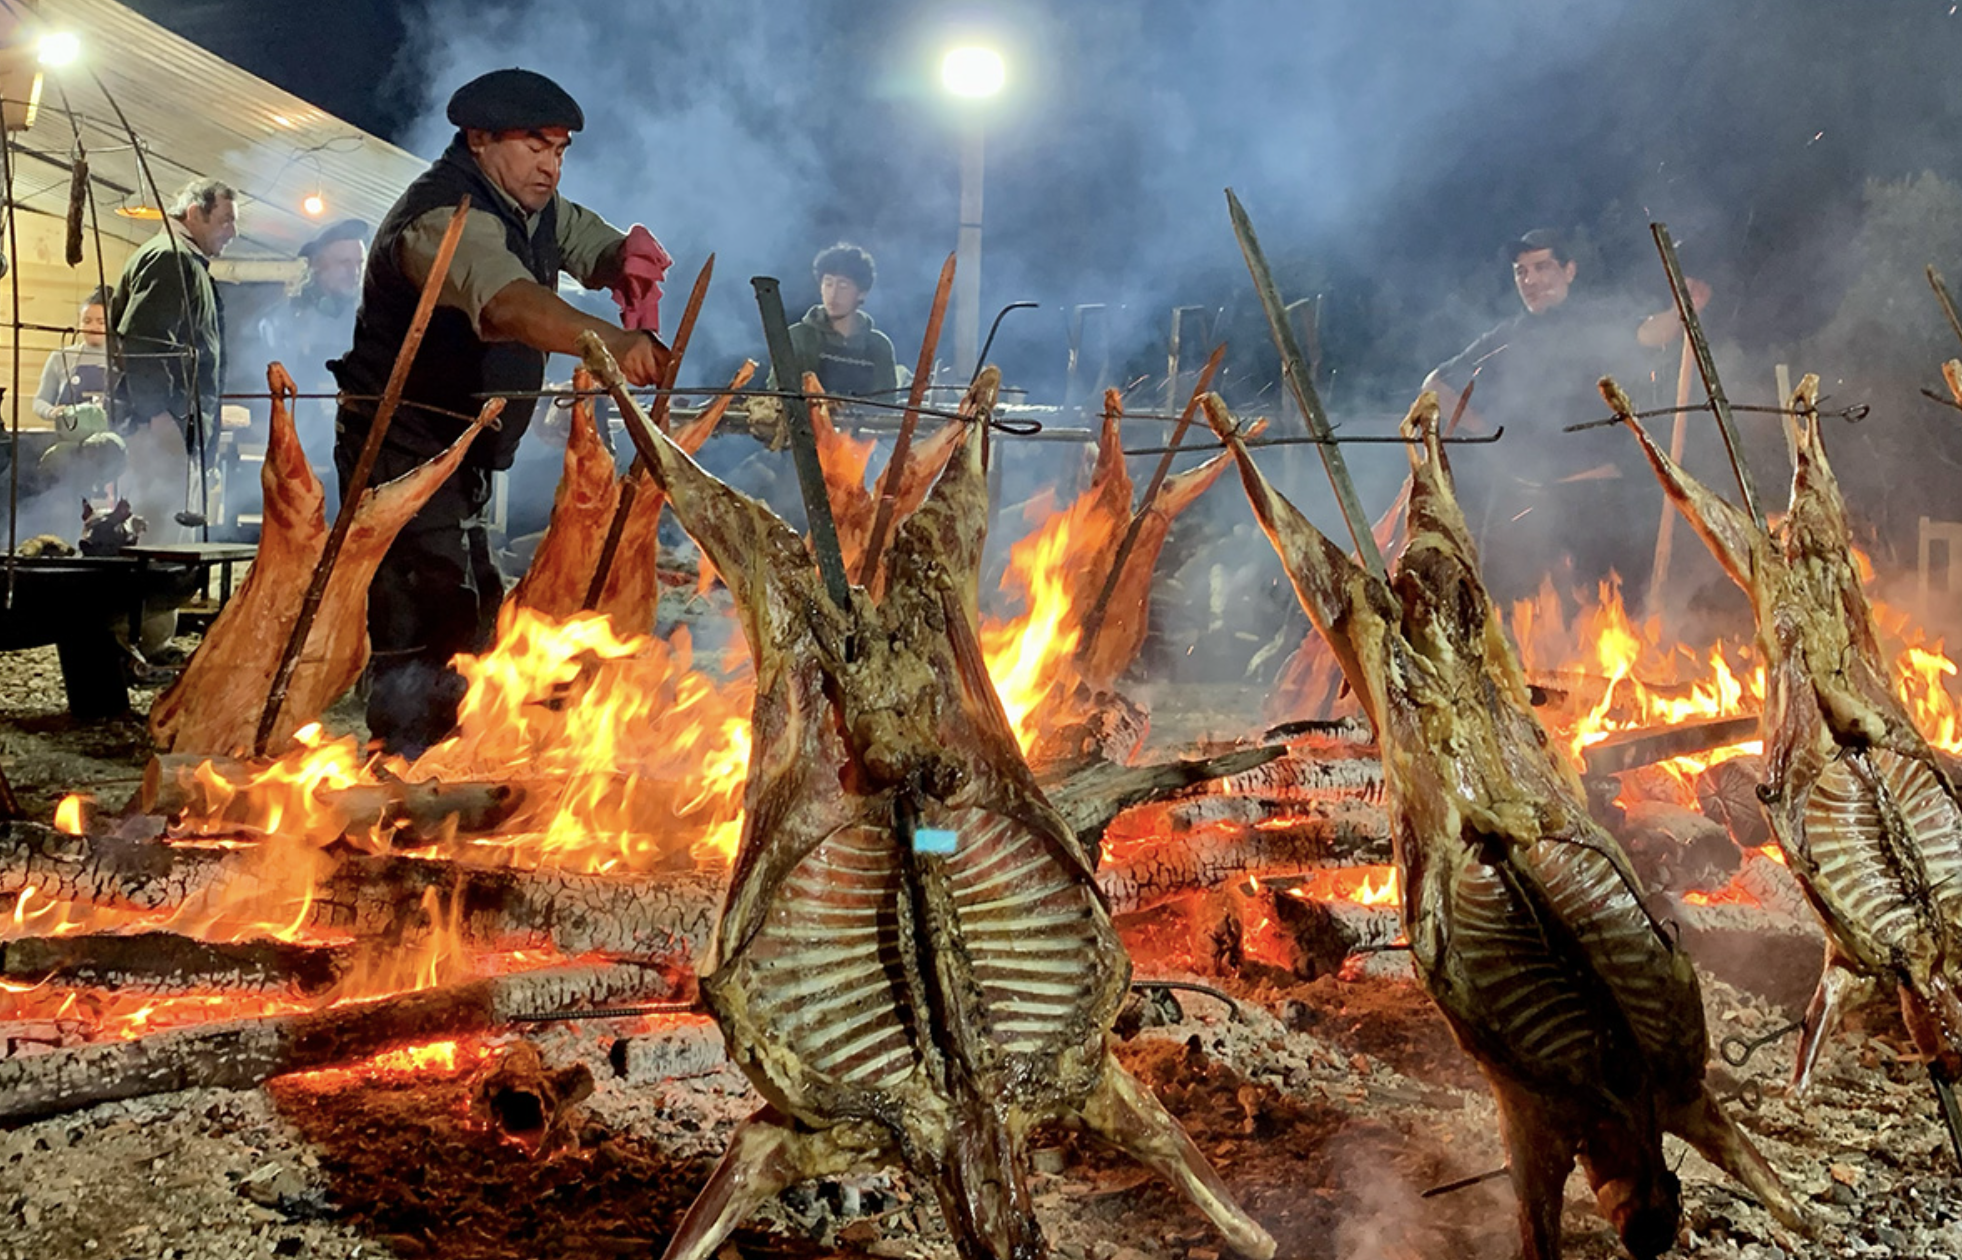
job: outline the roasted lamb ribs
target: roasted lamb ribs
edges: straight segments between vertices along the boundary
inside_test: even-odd
[[[1576,771],[1553,748],[1530,707],[1524,674],[1485,589],[1439,443],[1436,395],[1423,395],[1405,425],[1416,437],[1406,545],[1392,578],[1377,579],[1313,527],[1259,472],[1223,404],[1207,399],[1209,420],[1234,450],[1251,503],[1317,629],[1326,637],[1378,735],[1385,774],[1395,857],[1403,881],[1405,925],[1421,979],[1497,1097],[1527,1260],[1556,1260],[1564,1185],[1578,1157],[1600,1207],[1634,1255],[1651,1258],[1673,1246],[1680,1217],[1680,1186],[1664,1157],[1662,1134],[1676,1133],[1759,1195],[1782,1220],[1798,1225],[1799,1209],[1704,1084],[1707,1038],[1698,982],[1689,960],[1647,912],[1630,865],[1611,836],[1590,818]]]
[[[224,754],[250,749],[284,647],[299,616],[302,597],[327,544],[323,489],[304,455],[288,406],[296,386],[277,362],[267,373],[272,398],[269,441],[261,477],[265,504],[259,548],[245,580],[213,624],[181,676],[153,705],[147,726],[160,751]],[[354,517],[297,663],[275,730],[274,746],[280,746],[356,682],[368,660],[367,602],[374,575],[397,535],[457,468],[479,430],[499,413],[503,401],[495,399],[446,451],[391,482],[366,489],[350,509]]]
[[[1033,1125],[1072,1116],[1176,1183],[1243,1253],[1271,1257],[1275,1242],[1232,1202],[1224,1185],[1171,1117],[1112,1057],[1105,1041],[1130,972],[1078,841],[1036,784],[1011,735],[975,642],[977,577],[987,504],[976,439],[969,435],[917,513],[901,525],[890,547],[883,600],[853,587],[849,609],[832,604],[802,539],[764,506],[709,476],[651,427],[638,435],[678,517],[730,587],[753,658],[757,686],[744,833],[701,988],[737,1061],[768,1103],[744,1123],[668,1247],[669,1260],[703,1260],[760,1201],[805,1178],[902,1163],[934,1188],[959,1254],[968,1260],[1023,1260],[1046,1251],[1026,1183],[1026,1138]],[[962,407],[972,421],[991,410],[998,377],[986,371]],[[616,382],[600,347],[588,344],[588,363]]]

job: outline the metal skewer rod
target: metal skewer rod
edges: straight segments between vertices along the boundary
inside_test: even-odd
[[[845,569],[806,399],[799,393],[785,398],[785,417],[818,567],[832,601],[841,610],[850,612],[850,584]],[[762,276],[751,279],[759,308],[774,371],[780,384],[801,376],[790,338],[777,278]]]

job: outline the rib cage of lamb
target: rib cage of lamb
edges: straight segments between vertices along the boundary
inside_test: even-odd
[[[1605,1214],[1634,1255],[1649,1258],[1673,1247],[1681,1212],[1678,1180],[1665,1161],[1661,1136],[1675,1133],[1747,1186],[1790,1226],[1802,1226],[1798,1207],[1704,1083],[1707,1037],[1698,981],[1688,958],[1645,908],[1641,890],[1618,843],[1587,813],[1582,786],[1531,710],[1524,673],[1488,597],[1441,450],[1435,395],[1425,394],[1404,423],[1414,446],[1406,546],[1388,580],[1372,575],[1307,521],[1260,473],[1223,403],[1207,398],[1208,419],[1235,451],[1249,498],[1315,626],[1329,642],[1376,731],[1382,754],[1396,863],[1403,879],[1405,924],[1420,978],[1497,1096],[1527,1260],[1558,1257],[1563,1186],[1578,1158]]]
[[[1026,1135],[1037,1123],[1072,1117],[1176,1183],[1243,1254],[1271,1257],[1275,1242],[1243,1211],[1174,1120],[1113,1058],[1105,1042],[1131,970],[1077,839],[1037,785],[1010,732],[975,643],[979,570],[987,498],[976,427],[991,415],[999,377],[988,369],[961,405],[969,433],[919,510],[896,531],[881,600],[853,587],[849,609],[832,604],[801,538],[764,506],[709,476],[639,416],[630,420],[671,507],[731,589],[755,666],[756,694],[744,832],[701,987],[736,1060],[767,1101],[741,1128],[667,1249],[670,1260],[701,1260],[761,1201],[801,1179],[901,1163],[933,1187],[959,1254],[972,1260],[1038,1257],[1046,1251],[1026,1183]],[[601,348],[587,345],[588,364],[610,384],[620,379]]]

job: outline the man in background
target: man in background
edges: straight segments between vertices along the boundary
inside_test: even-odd
[[[208,268],[236,236],[236,191],[219,180],[203,177],[191,180],[170,199],[163,229],[131,254],[122,272],[108,314],[118,338],[122,360],[116,391],[115,423],[129,445],[128,499],[136,513],[147,521],[149,542],[181,541],[189,532],[173,519],[179,511],[203,512],[202,494],[192,493],[191,471],[205,447],[216,438],[223,378],[223,309]]]
[[[877,277],[873,256],[857,245],[841,242],[823,250],[813,259],[812,270],[821,298],[790,331],[792,345],[802,369],[815,372],[827,393],[838,397],[891,400],[898,388],[894,346],[861,308]],[[797,388],[797,381],[781,387]]]
[[[1564,240],[1550,229],[1534,229],[1509,246],[1513,280],[1523,309],[1430,373],[1422,388],[1437,390],[1443,415],[1452,416],[1469,387],[1460,430],[1476,434],[1503,428],[1506,436],[1492,449],[1464,448],[1455,454],[1453,470],[1468,521],[1476,537],[1487,586],[1498,605],[1533,597],[1549,575],[1563,597],[1592,592],[1612,574],[1620,576],[1626,604],[1638,608],[1650,574],[1661,503],[1660,490],[1636,446],[1611,430],[1562,433],[1564,426],[1606,414],[1596,383],[1605,374],[1631,385],[1650,374],[1650,351],[1674,343],[1682,331],[1674,307],[1642,315],[1629,301],[1579,284],[1579,266]],[[1699,307],[1708,299],[1709,287],[1692,279],[1692,294]]]
[[[308,267],[298,291],[261,319],[258,331],[266,361],[279,361],[289,371],[302,395],[333,395],[337,386],[326,363],[348,346],[354,324],[371,227],[360,219],[346,219],[329,226],[300,248],[298,254]],[[303,398],[295,404],[295,422],[310,463],[323,473],[331,466],[335,404],[331,398]]]

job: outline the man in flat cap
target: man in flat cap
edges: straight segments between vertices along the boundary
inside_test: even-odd
[[[297,250],[307,269],[300,285],[286,301],[270,309],[256,327],[261,352],[251,356],[253,362],[278,361],[286,367],[303,395],[333,395],[337,385],[326,364],[348,344],[360,295],[370,224],[350,217],[329,225]],[[336,409],[330,398],[303,398],[293,407],[296,426],[310,463],[323,475],[331,467]]]
[[[463,432],[486,396],[513,393],[497,430],[478,435],[462,466],[400,535],[377,572],[370,594],[369,731],[390,751],[413,756],[450,732],[464,687],[450,663],[455,654],[488,648],[505,587],[490,551],[483,519],[494,470],[508,468],[534,411],[548,353],[573,353],[580,332],[598,333],[633,384],[653,384],[665,368],[669,351],[655,334],[656,278],[669,260],[644,227],[625,234],[557,192],[565,152],[584,115],[572,97],[548,77],[509,68],[480,76],[455,91],[446,113],[459,130],[445,153],[403,193],[377,229],[367,263],[351,351],[331,365],[346,398],[337,415],[335,461],[344,487],[354,467],[454,206],[467,193],[471,211],[374,471],[371,485],[401,475],[446,448]],[[555,286],[562,271],[589,288],[613,288],[626,327],[586,314],[559,298]]]

